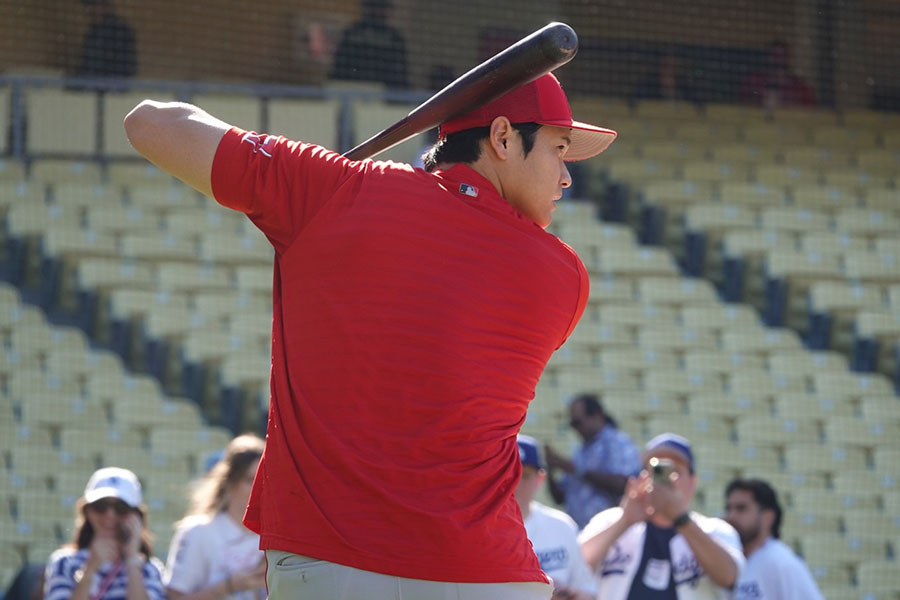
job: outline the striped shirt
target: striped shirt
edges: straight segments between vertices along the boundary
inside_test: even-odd
[[[70,598],[87,561],[89,553],[88,549],[74,550],[69,547],[55,551],[51,556],[45,572],[44,600],[65,600]],[[102,565],[94,577],[89,594],[91,598],[95,598],[105,588],[102,594],[102,600],[125,600],[127,596],[127,571],[121,563],[107,563]],[[144,563],[142,570],[145,587],[150,600],[165,600],[166,596],[162,582],[162,565],[155,557]],[[108,579],[112,573],[112,580]]]

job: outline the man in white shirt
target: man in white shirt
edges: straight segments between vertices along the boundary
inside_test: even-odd
[[[544,505],[533,499],[546,477],[537,442],[532,437],[520,434],[517,439],[522,467],[522,475],[515,491],[515,497],[521,511],[527,535],[540,562],[542,570],[552,579],[554,588],[552,600],[590,600],[596,597],[596,583],[583,558],[576,538],[577,527],[573,519],[563,512]]]
[[[822,600],[822,596],[807,566],[790,548],[779,539],[782,511],[775,491],[767,482],[757,479],[734,479],[726,488],[725,518],[739,533],[747,561],[735,588],[735,600]]]
[[[707,517],[689,510],[697,485],[692,449],[688,439],[666,432],[648,442],[642,455],[644,469],[638,477],[629,479],[621,505],[603,511],[594,517],[579,535],[583,555],[597,577],[599,597],[608,600],[728,600],[745,561],[737,531],[721,519]]]

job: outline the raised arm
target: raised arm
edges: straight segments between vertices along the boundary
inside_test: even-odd
[[[224,134],[230,129],[230,125],[210,115],[196,106],[177,102],[158,102],[151,100],[143,100],[124,118],[124,125],[128,138],[135,149],[155,165],[212,198],[211,179],[212,165],[216,150]]]

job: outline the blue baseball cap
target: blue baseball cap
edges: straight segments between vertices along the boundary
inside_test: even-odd
[[[538,444],[534,438],[520,433],[517,437],[517,441],[519,449],[519,455],[523,466],[531,466],[538,469],[544,469],[542,462]]]
[[[667,432],[656,436],[649,441],[645,446],[643,457],[645,462],[648,457],[659,454],[664,452],[685,463],[688,467],[690,472],[694,473],[694,459],[690,441],[682,436],[672,433]]]

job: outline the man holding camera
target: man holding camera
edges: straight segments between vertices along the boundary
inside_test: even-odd
[[[582,551],[598,582],[599,596],[607,600],[675,599],[680,600],[728,599],[744,562],[740,539],[736,531],[721,519],[707,517],[689,510],[697,484],[690,441],[673,433],[663,433],[648,442],[642,455],[644,469],[637,478],[629,479],[621,505],[604,511],[595,516],[579,535]]]

